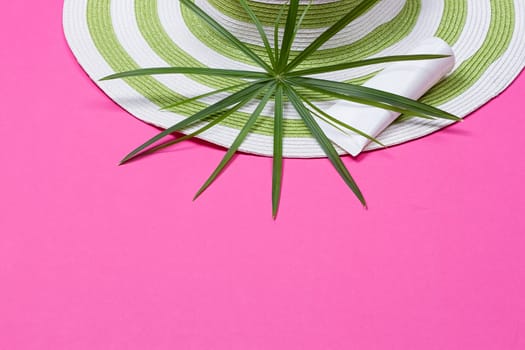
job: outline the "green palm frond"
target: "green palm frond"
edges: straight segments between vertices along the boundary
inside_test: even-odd
[[[438,59],[447,56],[439,55],[420,55],[388,56],[305,69],[297,69],[302,63],[340,31],[375,5],[380,0],[363,0],[326,30],[295,57],[290,59],[293,42],[310,4],[299,14],[299,0],[293,0],[283,5],[273,27],[273,48],[260,21],[246,0],[239,0],[241,6],[254,24],[261,38],[267,57],[261,57],[190,0],[178,0],[228,42],[253,61],[262,71],[190,67],[156,67],[116,73],[103,78],[107,80],[158,74],[184,74],[232,77],[243,79],[242,83],[218,89],[201,95],[180,100],[162,108],[168,109],[206,97],[226,92],[232,92],[228,96],[200,110],[158,134],[132,151],[122,160],[122,164],[140,155],[147,154],[198,135],[223,121],[248,103],[258,99],[258,104],[217,167],[195,196],[200,196],[214,181],[230,161],[256,123],[259,116],[270,100],[274,100],[273,137],[272,216],[277,217],[281,192],[284,130],[283,125],[285,99],[291,104],[345,183],[366,208],[366,201],[361,191],[340,158],[334,146],[319,126],[314,116],[327,122],[345,132],[353,132],[381,145],[378,140],[350,125],[340,122],[318,107],[302,92],[310,91],[333,98],[342,99],[394,111],[416,117],[433,119],[437,118],[458,121],[458,117],[430,105],[398,95],[358,85],[310,77],[309,75],[333,72],[359,67],[390,62]],[[153,145],[169,135],[193,126],[197,127],[196,131],[159,145]],[[283,36],[280,43],[278,38],[280,18],[286,14]]]

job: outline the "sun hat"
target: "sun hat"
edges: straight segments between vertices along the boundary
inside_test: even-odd
[[[192,97],[224,86],[224,78],[187,76],[151,76],[122,80],[98,81],[103,77],[112,73],[147,67],[174,66],[202,66],[237,69],[255,69],[250,61],[176,0],[65,0],[63,21],[66,38],[76,58],[87,73],[110,98],[139,119],[165,129],[195,112],[197,108],[217,101],[222,95],[206,97],[193,104],[183,105],[170,112],[161,111],[160,107],[172,103],[183,96]],[[422,101],[462,117],[467,115],[500,93],[512,82],[525,66],[525,2],[521,0],[382,0],[335,36],[303,64],[305,68],[372,57],[404,54],[422,40],[431,37],[439,37],[453,47],[456,57],[454,70],[423,97]],[[195,0],[196,4],[254,50],[262,54],[264,49],[256,29],[243,9],[236,0]],[[355,7],[361,0],[312,0],[292,49],[298,53],[343,14]],[[324,157],[324,153],[293,109],[287,106],[285,112],[283,155],[287,157]],[[424,136],[448,125],[450,120],[424,120],[412,118],[391,125],[377,137],[385,145],[397,144]],[[272,156],[272,113],[266,110],[240,148],[244,152]],[[251,106],[247,106],[198,137],[227,148],[232,143],[248,116]],[[273,34],[273,24],[284,2],[280,0],[250,0],[250,5],[263,24],[270,38]],[[332,79],[360,83],[366,82],[385,66],[377,65],[325,74]],[[329,108],[338,101],[319,101],[320,107]],[[366,149],[379,147],[372,143]],[[310,2],[301,2],[303,8]]]

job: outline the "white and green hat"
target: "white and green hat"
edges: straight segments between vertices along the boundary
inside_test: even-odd
[[[222,95],[206,97],[192,104],[181,105],[167,112],[159,109],[185,97],[194,97],[225,86],[226,78],[195,76],[148,76],[124,80],[98,81],[111,73],[149,67],[174,66],[207,67],[256,70],[248,58],[218,35],[177,0],[66,0],[64,8],[64,28],[68,43],[82,67],[107,95],[137,118],[163,128],[167,128],[219,99]],[[467,115],[503,91],[525,67],[525,2],[521,0],[382,0],[335,36],[301,66],[308,67],[352,61],[372,57],[403,54],[428,37],[439,37],[453,47],[456,63],[453,72],[426,94],[422,101],[462,117]],[[264,48],[256,28],[237,0],[194,0],[197,5],[255,51],[264,55]],[[357,5],[361,0],[312,0],[292,49],[298,53],[342,15]],[[324,157],[323,151],[293,109],[288,106],[285,110],[283,154],[288,157]],[[389,126],[378,138],[384,145],[394,145],[426,135],[449,124],[446,120],[408,119]],[[269,106],[239,149],[246,152],[271,156],[273,147],[273,116]],[[198,136],[203,139],[228,148],[251,113],[247,106]],[[249,4],[263,24],[270,38],[273,34],[273,25],[284,0],[255,0]],[[375,65],[342,71],[326,76],[341,81],[365,82],[383,67]],[[320,107],[329,108],[336,101],[319,101]],[[367,149],[375,148],[377,144],[370,144]]]

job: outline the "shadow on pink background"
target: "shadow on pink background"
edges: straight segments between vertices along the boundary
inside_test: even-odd
[[[281,209],[277,222],[271,219],[271,159],[242,154],[195,204],[190,199],[223,156],[225,150],[192,141],[119,168],[116,164],[123,155],[157,131],[128,115],[98,90],[77,65],[66,44],[61,31],[61,1],[5,2],[0,13],[1,110],[0,125],[0,349],[399,349],[525,349],[525,163],[524,75],[519,78],[505,93],[461,123],[424,139],[345,161],[366,195],[370,209],[365,212],[326,160],[286,160]]]

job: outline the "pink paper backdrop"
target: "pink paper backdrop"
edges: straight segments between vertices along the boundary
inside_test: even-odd
[[[190,199],[225,152],[219,148],[192,141],[119,168],[115,164],[130,149],[156,133],[155,129],[132,118],[108,99],[83,73],[66,46],[61,29],[61,1],[5,1],[0,12],[0,114],[0,349],[274,349],[478,349],[525,349],[525,163],[524,75],[496,99],[463,122],[424,139],[390,149],[344,160],[364,191],[371,209],[364,211],[326,160],[286,160],[281,212],[276,223],[270,218],[271,159],[240,154],[214,185],[195,204]]]

